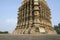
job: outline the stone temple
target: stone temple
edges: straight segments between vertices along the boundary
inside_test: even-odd
[[[46,0],[22,0],[22,3],[20,7],[19,6],[18,16],[18,20],[17,25],[14,31],[13,30],[13,34],[56,34],[56,33],[52,26],[51,19],[51,14],[50,9],[47,4]]]

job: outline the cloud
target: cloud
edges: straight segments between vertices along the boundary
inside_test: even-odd
[[[17,23],[17,20],[16,19],[8,19],[7,18],[6,23],[9,25]]]
[[[0,24],[1,26],[1,21]]]
[[[14,19],[12,18],[8,19],[10,18],[4,20],[0,20],[0,31],[4,30],[8,30],[9,31],[16,27],[17,23],[17,19],[16,18]]]
[[[10,33],[13,32],[13,31],[15,28],[17,24],[17,19],[9,18],[11,19],[6,19],[5,24],[6,22],[6,28],[4,29],[7,29]]]

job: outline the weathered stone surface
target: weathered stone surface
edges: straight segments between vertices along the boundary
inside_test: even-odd
[[[60,40],[60,35],[0,35],[0,40]]]
[[[50,9],[47,4],[46,0],[23,0],[21,6],[19,7],[18,14],[18,18],[17,25],[14,31],[13,30],[13,34],[56,34],[55,30],[52,28],[51,19],[51,13]]]

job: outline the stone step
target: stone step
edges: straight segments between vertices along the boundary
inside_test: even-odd
[[[60,35],[10,35],[6,34],[2,35],[1,33],[0,38],[0,40],[60,40]]]

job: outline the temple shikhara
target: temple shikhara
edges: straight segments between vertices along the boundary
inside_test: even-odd
[[[17,25],[14,31],[13,30],[13,34],[56,34],[56,33],[52,26],[51,19],[51,13],[50,9],[47,4],[46,0],[22,0],[22,3],[20,7],[19,6],[18,14],[18,18]]]

